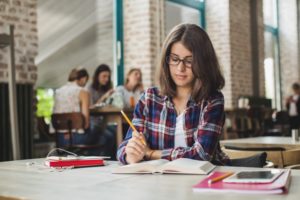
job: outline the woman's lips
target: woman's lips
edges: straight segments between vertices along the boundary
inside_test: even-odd
[[[180,79],[184,79],[188,76],[185,75],[182,75],[176,74],[176,76],[175,74],[176,78]]]

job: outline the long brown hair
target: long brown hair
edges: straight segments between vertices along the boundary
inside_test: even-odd
[[[106,92],[112,88],[111,76],[110,78],[109,76],[109,80],[106,85],[100,85],[99,80],[98,82],[98,77],[100,73],[105,72],[109,72],[110,76],[111,75],[111,71],[108,65],[104,64],[100,64],[102,65],[99,65],[95,71],[94,76],[93,74],[92,88],[98,91],[100,90],[104,92]]]
[[[192,68],[193,73],[195,77],[194,84],[191,95],[194,100],[198,103],[207,98],[215,92],[223,88],[225,84],[225,81],[221,73],[219,63],[215,51],[207,33],[203,29],[198,26],[194,24],[181,24],[174,27],[171,31],[167,37],[164,42],[162,51],[161,56],[160,68],[159,81],[162,94],[172,97],[176,96],[176,86],[174,82],[171,77],[170,71],[166,59],[170,55],[171,49],[173,44],[177,42],[181,42],[188,50],[192,52],[193,59]]]

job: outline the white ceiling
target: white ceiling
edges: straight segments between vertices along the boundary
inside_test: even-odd
[[[38,67],[38,76],[37,87],[56,88],[64,84],[67,80],[68,75],[72,68],[80,66],[87,68],[91,76],[94,70],[99,64],[104,63],[112,65],[112,38],[113,2],[112,0],[62,0],[58,1],[50,0],[38,0],[38,28],[39,46],[38,55],[34,61]]]

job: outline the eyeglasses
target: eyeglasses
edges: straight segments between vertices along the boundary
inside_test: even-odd
[[[181,61],[186,68],[191,68],[192,66],[193,60],[191,56],[186,57],[183,59],[181,59],[177,56],[171,54],[171,55],[166,57],[166,63],[170,65],[177,66],[180,64]]]

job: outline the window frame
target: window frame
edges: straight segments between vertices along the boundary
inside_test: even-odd
[[[197,1],[193,0],[167,0],[167,1],[178,4],[188,7],[196,9],[200,12],[200,25],[205,31],[206,27],[205,10],[205,0],[201,0]]]
[[[115,86],[119,85],[123,85],[124,81],[124,50],[123,23],[123,0],[114,0],[114,25],[113,23],[114,29],[114,39],[113,43],[114,65],[114,78],[113,76],[114,84]]]
[[[282,110],[282,80],[281,73],[280,56],[280,52],[279,33],[279,13],[279,4],[278,0],[273,0],[273,2],[275,6],[275,24],[274,26],[267,24],[264,23],[264,31],[269,33],[273,36],[275,43],[273,44],[274,46],[273,52],[274,58],[274,78],[275,76],[274,87],[275,97],[274,101],[275,106],[278,110]]]

